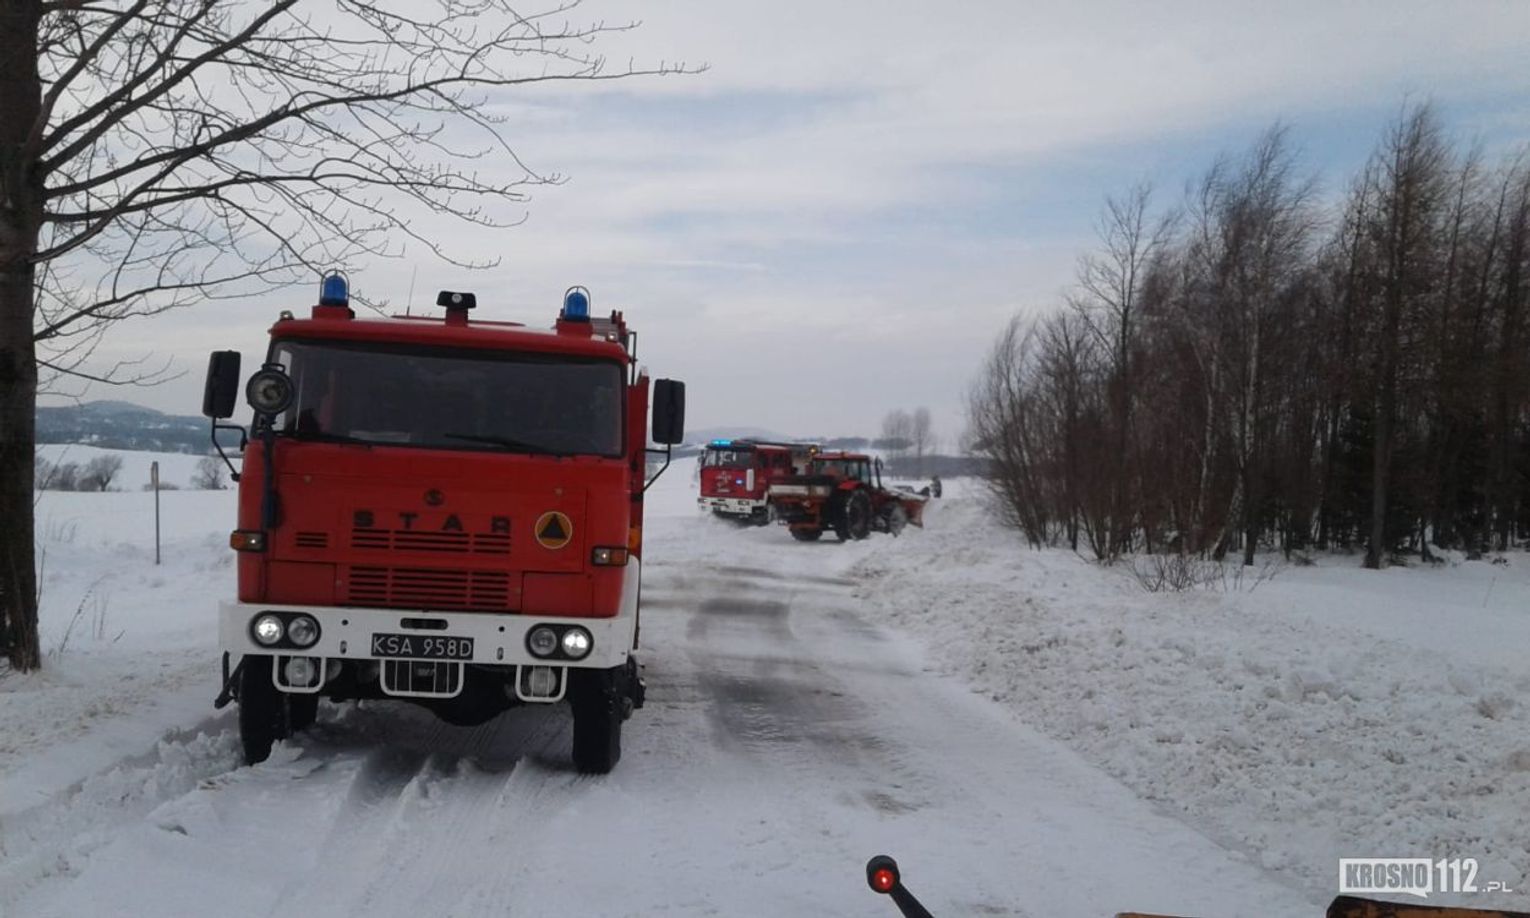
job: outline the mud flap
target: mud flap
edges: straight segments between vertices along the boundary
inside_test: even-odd
[[[646,697],[646,684],[641,675],[641,669],[635,658],[629,656],[628,660],[627,687],[627,692],[630,703],[625,712],[626,716],[630,717],[632,711],[643,708]]]

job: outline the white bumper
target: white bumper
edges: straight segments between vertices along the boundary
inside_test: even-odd
[[[762,499],[703,497],[698,499],[698,506],[702,509],[743,516],[749,516],[758,510],[763,510],[768,503]]]
[[[247,654],[281,654],[363,661],[392,659],[373,653],[373,636],[377,634],[407,635],[420,638],[473,638],[473,656],[450,661],[486,665],[532,665],[583,668],[609,668],[624,664],[633,649],[638,607],[639,561],[632,559],[619,614],[613,618],[581,618],[538,615],[533,612],[502,614],[473,612],[222,602],[219,608],[219,645],[236,659]],[[255,642],[249,631],[254,617],[267,612],[302,612],[314,617],[320,625],[320,638],[313,646],[299,650],[288,647],[266,647]],[[534,657],[526,647],[526,636],[531,629],[541,624],[579,626],[592,634],[591,654],[578,661]],[[421,621],[429,621],[433,627],[420,628]]]

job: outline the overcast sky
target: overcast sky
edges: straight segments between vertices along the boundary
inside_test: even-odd
[[[515,150],[534,168],[567,176],[566,184],[537,191],[522,225],[491,237],[454,228],[442,234],[470,252],[502,255],[497,269],[470,273],[432,262],[426,253],[352,270],[356,284],[403,305],[416,271],[414,306],[430,305],[438,288],[474,290],[481,317],[550,323],[564,287],[590,286],[596,309],[625,308],[651,373],[688,382],[690,426],[756,425],[795,435],[873,434],[889,409],[928,406],[947,441],[960,435],[965,387],[991,340],[1013,313],[1052,308],[1068,285],[1105,195],[1149,179],[1166,205],[1220,152],[1237,152],[1279,118],[1331,195],[1336,193],[1406,101],[1432,98],[1453,133],[1501,152],[1530,138],[1530,2],[1515,0],[1408,2],[893,2],[889,0],[588,2],[573,17],[643,23],[601,45],[613,62],[707,64],[704,74],[579,87],[535,88],[498,99]],[[197,414],[206,351],[234,347],[254,360],[277,310],[311,306],[315,291],[304,288],[282,301],[213,305],[119,326],[100,352],[104,359],[152,352],[174,358],[185,378],[148,391],[92,389],[86,398],[124,398],[182,414]]]

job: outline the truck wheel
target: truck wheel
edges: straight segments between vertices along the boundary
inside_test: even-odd
[[[857,490],[849,494],[838,517],[837,532],[841,540],[849,539],[862,540],[868,537],[871,529],[872,507],[869,496],[863,491]]]
[[[626,699],[623,685],[626,668],[619,667],[613,670],[571,671],[570,700],[573,716],[572,758],[577,771],[586,774],[605,774],[612,770],[621,758],[621,730],[626,711]]]
[[[818,541],[823,533],[823,529],[800,529],[794,528],[790,530],[792,537],[799,541],[810,542]]]
[[[239,726],[246,764],[253,765],[266,760],[275,741],[287,738],[291,734],[287,695],[275,687],[272,680],[272,656],[247,655],[241,663],[238,699],[239,703]]]
[[[288,727],[291,733],[301,732],[312,726],[316,719],[319,698],[318,694],[289,694],[283,693],[287,706]]]

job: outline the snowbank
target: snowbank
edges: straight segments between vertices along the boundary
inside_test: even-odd
[[[995,526],[974,497],[936,502],[923,538],[899,539],[859,564],[863,595],[891,622],[922,637],[933,659],[1155,802],[1268,868],[1289,874],[1318,894],[1333,895],[1339,856],[1476,857],[1483,881],[1503,881],[1516,891],[1530,886],[1530,846],[1522,815],[1530,809],[1530,707],[1521,702],[1530,686],[1523,660],[1530,643],[1530,565],[1475,563],[1439,568],[1360,571],[1357,558],[1289,568],[1250,592],[1147,594],[1123,568],[1103,569],[1065,551],[1029,551],[1015,534]],[[1523,906],[1522,896],[1475,896],[1461,904]]]
[[[40,635],[47,666],[39,675],[0,681],[0,774],[0,820],[128,756],[141,754],[158,735],[208,719],[217,685],[215,601],[231,593],[233,557],[226,544],[235,511],[234,491],[168,491],[161,494],[161,564],[155,565],[153,494],[136,492],[42,492],[37,505],[37,542],[41,572]]]

